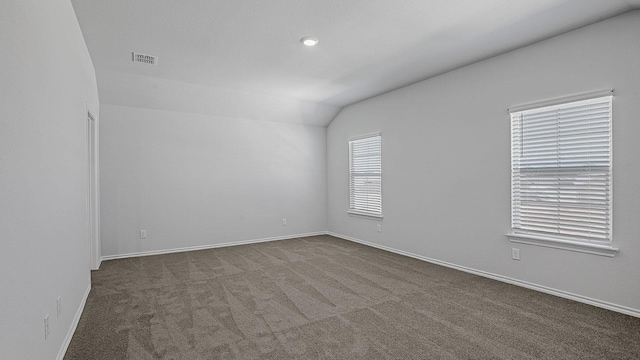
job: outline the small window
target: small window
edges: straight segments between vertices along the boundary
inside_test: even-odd
[[[382,196],[381,191],[382,187],[381,146],[381,138],[380,134],[375,134],[350,140],[349,143],[349,186],[350,198],[349,213],[360,215],[382,218]]]
[[[611,241],[612,211],[611,207],[612,185],[612,96],[601,97],[520,111],[511,111],[512,205],[512,233],[567,242],[579,242],[605,245]]]

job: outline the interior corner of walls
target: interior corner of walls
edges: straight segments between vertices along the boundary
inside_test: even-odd
[[[351,106],[349,105],[345,106],[343,106],[338,108],[334,115],[330,118],[325,127],[328,128],[331,126],[335,119],[337,119],[342,113],[346,107]]]
[[[127,73],[98,67],[96,71],[100,87],[101,103],[110,105],[182,113],[197,114],[209,117],[278,123],[304,126],[325,127],[336,111],[334,106],[323,103],[290,97],[269,95],[257,92],[232,90],[209,85],[199,84],[145,75]]]
[[[638,123],[634,116],[639,108],[633,96],[640,87],[636,80],[640,72],[635,60],[640,58],[637,35],[632,30],[640,28],[640,10],[632,17],[624,15],[568,32],[415,84],[401,91],[395,91],[345,107],[328,128],[328,230],[380,243],[370,227],[362,228],[360,222],[345,215],[348,198],[348,155],[344,148],[351,131],[369,128],[379,124],[383,126],[383,197],[393,196],[396,217],[386,216],[383,231],[389,240],[392,228],[407,239],[418,239],[426,233],[435,235],[420,252],[438,258],[445,258],[433,253],[452,252],[459,264],[534,283],[570,293],[574,297],[622,312],[638,314],[638,310],[625,310],[624,306],[639,308],[636,289],[630,290],[628,280],[617,280],[593,286],[594,277],[581,271],[586,266],[597,266],[600,271],[598,279],[617,279],[617,274],[639,272],[640,245],[634,244],[621,248],[620,256],[602,266],[601,260],[538,249],[526,252],[529,261],[513,262],[510,255],[502,252],[511,248],[507,240],[494,242],[510,221],[510,141],[508,108],[515,105],[609,88],[616,88],[614,111],[614,197],[626,199],[614,200],[614,232],[618,234],[638,232],[632,219],[637,218],[638,207],[629,200],[640,193],[633,185],[640,163],[630,155],[636,153]],[[478,248],[478,240],[486,242],[486,259],[481,262],[469,248]],[[571,269],[566,281],[557,279],[557,268]],[[395,241],[393,247],[411,251],[413,244]],[[481,176],[466,177],[469,168],[480,172]],[[385,178],[384,172],[393,168],[394,174]],[[467,226],[459,226],[461,219]]]

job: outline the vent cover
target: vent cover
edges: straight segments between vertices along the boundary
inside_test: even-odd
[[[141,63],[151,65],[157,65],[158,58],[156,56],[138,53],[133,52],[132,55],[132,61],[137,63]]]

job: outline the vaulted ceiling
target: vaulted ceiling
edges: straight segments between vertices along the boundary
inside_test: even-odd
[[[640,0],[268,0],[71,0],[96,69],[101,103],[200,113],[233,118],[243,118],[326,126],[344,106],[633,9],[640,7]],[[159,56],[158,65],[145,65],[132,62],[132,51]],[[320,40],[314,48],[301,45],[300,38],[311,35]]]

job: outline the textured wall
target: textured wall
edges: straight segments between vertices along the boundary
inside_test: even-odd
[[[640,95],[640,49],[637,35],[640,31],[640,12],[635,11],[579,29],[348,107],[329,126],[327,138],[328,157],[329,231],[419,255],[543,286],[640,312],[640,287],[632,274],[640,274],[640,192],[637,179],[640,175],[640,144],[638,140],[640,104],[637,100]],[[512,245],[504,235],[510,231],[510,135],[508,107],[537,101],[610,88],[615,88],[613,129],[614,183],[613,239],[621,252],[614,258],[520,244],[522,261],[511,261]],[[347,137],[381,130],[383,141],[383,208],[382,233],[376,232],[376,221],[348,216]]]

